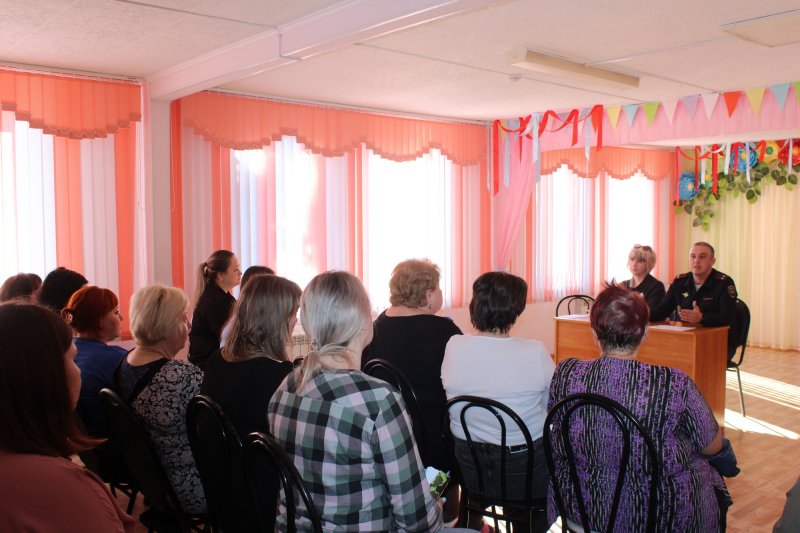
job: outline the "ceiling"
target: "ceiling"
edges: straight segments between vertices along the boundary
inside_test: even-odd
[[[705,0],[644,1],[640,0],[346,0],[0,0],[0,63],[141,78],[151,81],[153,97],[167,99],[205,88],[406,113],[481,121],[529,114],[533,111],[675,99],[687,95],[750,88],[800,80],[800,43],[770,48],[734,37],[720,30],[720,25],[800,9],[799,1]],[[522,47],[640,77],[639,88],[624,90],[565,80],[506,65],[505,52]]]

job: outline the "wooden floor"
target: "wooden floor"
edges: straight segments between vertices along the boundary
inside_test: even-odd
[[[741,472],[737,477],[726,480],[734,502],[728,514],[728,533],[771,532],[773,525],[782,512],[787,491],[800,476],[800,351],[780,351],[748,347],[742,370],[742,378],[747,418],[741,416],[737,381],[735,372],[728,372],[725,420],[725,436],[731,440]],[[144,510],[139,500],[133,514],[137,517]],[[128,502],[120,498],[122,507]],[[147,531],[143,526],[136,531]]]
[[[728,531],[732,533],[749,532],[769,532],[783,510],[787,492],[800,476],[800,351],[780,351],[748,347],[742,370],[742,380],[747,418],[742,417],[739,405],[738,385],[735,372],[728,372],[725,421],[725,436],[730,439],[742,471],[737,477],[726,480],[734,502],[728,514]]]

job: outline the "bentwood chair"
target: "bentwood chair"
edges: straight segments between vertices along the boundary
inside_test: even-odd
[[[249,495],[245,488],[242,468],[243,450],[237,431],[220,406],[209,397],[202,395],[197,395],[189,402],[187,410],[187,428],[190,445],[202,482],[213,530],[220,533],[247,531],[257,531],[257,525],[250,520],[254,515]]]
[[[457,396],[448,401],[443,426],[449,429],[451,418],[456,417],[463,429],[469,454],[465,456],[456,452],[455,438],[449,430],[443,430],[443,436],[454,455],[463,481],[460,524],[470,524],[470,515],[477,514],[494,520],[494,530],[499,532],[499,521],[505,522],[506,531],[534,531],[537,524],[545,524],[546,498],[532,498],[534,465],[533,441],[525,423],[514,411],[502,403],[494,400],[475,396]],[[482,444],[474,440],[468,423],[469,415],[479,412],[488,413],[494,420],[500,440],[499,464],[489,464],[485,453],[478,451]],[[522,433],[525,443],[517,446],[507,446],[508,427],[513,424]],[[523,483],[525,488],[522,493],[509,493],[509,477],[520,473],[524,475]],[[522,454],[522,469],[510,468],[506,464],[517,454]],[[491,473],[499,471],[499,477]]]
[[[157,531],[163,526],[172,528],[176,526],[182,531],[207,531],[209,518],[205,515],[194,515],[184,512],[163,468],[155,448],[138,417],[118,394],[110,389],[104,388],[100,392],[109,425],[119,447],[124,461],[149,505],[157,511],[159,516],[157,522],[165,519],[169,524],[158,523],[149,526],[148,532]]]
[[[559,301],[556,308],[556,317],[561,316],[562,306],[563,306],[566,315],[581,314],[589,313],[591,306],[594,302],[594,298],[588,295],[578,294],[566,296]]]
[[[312,531],[316,533],[322,533],[321,519],[314,503],[291,459],[273,436],[260,432],[254,432],[249,435],[244,451],[244,463],[245,481],[253,499],[257,500],[262,492],[265,473],[274,469],[278,472],[281,488],[284,496],[287,533],[297,533],[299,523],[302,531]],[[256,505],[261,523],[261,531],[268,531],[269,517],[264,515],[275,510]],[[298,499],[302,501],[302,510],[298,506]]]
[[[401,395],[411,418],[412,428],[416,443],[420,446],[427,442],[424,426],[422,420],[422,411],[416,395],[410,382],[404,374],[394,365],[383,359],[376,358],[369,361],[364,367],[364,372],[371,376],[382,380],[386,382],[396,389]]]
[[[729,343],[728,350],[728,358],[727,371],[736,372],[738,383],[742,416],[746,416],[741,379],[740,368],[744,360],[745,353],[751,319],[750,311],[745,302],[739,299],[736,303],[736,308],[734,318],[734,323],[730,326],[736,334],[736,343]],[[738,350],[738,358],[736,356]]]
[[[582,393],[566,397],[553,407],[546,418],[544,428],[544,445],[554,498],[565,531],[610,533],[614,530],[622,492],[626,484],[638,482],[629,475],[631,468],[641,468],[644,464],[646,480],[649,484],[649,499],[641,504],[647,506],[646,532],[656,532],[656,516],[657,494],[662,472],[662,463],[651,437],[634,415],[618,402],[597,394]],[[585,439],[590,425],[599,426],[598,422],[610,422],[617,431],[615,440],[603,443],[607,448],[592,456],[577,456],[572,439]],[[590,492],[591,502],[583,501],[588,490],[582,480],[588,479],[589,474],[613,475],[615,469],[615,489],[613,493]],[[633,436],[636,432],[641,436],[643,444],[637,447]],[[621,453],[612,452],[609,448],[616,445],[621,447]]]

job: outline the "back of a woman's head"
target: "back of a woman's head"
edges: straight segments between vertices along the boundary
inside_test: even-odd
[[[344,271],[330,271],[318,275],[312,279],[304,291],[301,300],[301,322],[304,330],[311,340],[312,350],[304,359],[302,369],[304,383],[314,377],[320,370],[319,355],[327,355],[350,358],[350,353],[347,347],[371,322],[371,308],[369,298],[361,282],[356,276]]]
[[[527,295],[527,284],[522,278],[503,272],[486,272],[477,278],[473,284],[473,295],[469,306],[471,321],[476,329],[483,332],[505,333],[509,331],[525,308]]]
[[[395,305],[401,305],[413,308],[421,307],[426,304],[426,294],[428,290],[439,288],[440,274],[438,266],[426,259],[410,259],[401,262],[396,265],[392,273],[389,284],[390,290],[390,304]]]
[[[84,286],[72,295],[61,313],[66,322],[78,333],[96,334],[99,330],[101,319],[117,308],[119,301],[113,291],[95,286]]]
[[[8,301],[14,299],[20,299],[28,301],[32,300],[34,295],[40,288],[42,284],[42,280],[37,274],[29,273],[20,273],[7,278],[0,289],[0,302]]]
[[[58,267],[47,275],[42,284],[39,296],[39,303],[48,307],[59,313],[67,303],[70,297],[79,289],[88,283],[87,279],[79,273],[62,267]]]
[[[590,323],[603,353],[628,354],[632,353],[636,350],[643,340],[647,330],[649,318],[649,309],[644,299],[640,293],[625,288],[612,282],[606,286],[596,299],[590,310]]]
[[[66,374],[65,353],[71,348],[72,332],[60,317],[48,309],[33,304],[10,302],[0,305],[0,428],[0,448],[11,451],[56,456],[67,456],[96,443],[81,434],[77,428],[73,412],[74,400]]]
[[[251,280],[257,276],[268,275],[275,275],[274,270],[269,267],[260,265],[254,265],[247,268],[243,274],[239,285],[240,291],[243,291],[246,286]]]
[[[290,280],[275,275],[259,275],[250,279],[248,284],[244,287],[232,314],[232,325],[222,356],[227,360],[240,360],[262,355],[269,355],[281,360],[288,360],[286,348],[291,333],[288,328],[291,318],[296,315],[302,291],[297,284]]]
[[[131,333],[139,345],[153,345],[170,338],[182,322],[189,303],[185,294],[181,289],[157,285],[151,285],[138,290],[132,297],[130,305],[130,319]]]

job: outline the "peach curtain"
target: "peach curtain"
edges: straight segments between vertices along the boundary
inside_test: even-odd
[[[181,98],[181,124],[188,126],[211,142],[237,150],[258,149],[280,139],[282,135],[294,136],[312,152],[328,157],[339,156],[364,144],[381,157],[396,161],[414,160],[436,147],[454,163],[465,166],[481,163],[486,158],[487,130],[486,126],[420,120],[379,115],[370,113],[286,103],[207,91]]]
[[[141,86],[136,83],[87,79],[0,69],[0,107],[4,110],[13,111],[18,120],[27,121],[33,128],[42,129],[44,133],[75,139],[103,137],[141,120]]]
[[[607,146],[598,151],[594,146],[590,150],[588,162],[583,148],[565,149],[542,152],[542,174],[549,174],[558,169],[561,165],[566,165],[574,174],[595,178],[603,171],[610,177],[618,179],[626,179],[639,172],[652,179],[659,179],[673,176],[675,171],[675,152],[664,150],[611,147]]]

